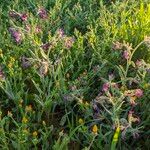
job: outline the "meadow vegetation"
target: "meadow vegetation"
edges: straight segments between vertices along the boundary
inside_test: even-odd
[[[150,53],[150,0],[8,0],[4,1],[0,0],[0,5],[0,149],[9,150],[9,149],[26,150],[30,149],[57,150],[128,150],[132,149],[143,150],[149,149],[150,139],[150,132],[149,128],[150,124]]]

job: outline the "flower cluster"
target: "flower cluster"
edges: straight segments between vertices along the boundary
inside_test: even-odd
[[[28,17],[29,16],[25,13],[19,13],[13,10],[12,9],[9,13],[9,15],[10,17],[15,19],[19,19],[23,22],[27,21]]]
[[[22,40],[22,35],[20,31],[15,29],[16,28],[9,28],[9,33],[10,31],[11,35],[17,44],[20,44]]]

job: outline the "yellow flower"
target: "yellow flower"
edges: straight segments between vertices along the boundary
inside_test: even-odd
[[[25,111],[27,112],[31,112],[32,110],[32,105],[28,105],[30,106],[26,106]]]
[[[35,131],[31,134],[35,137],[38,135],[37,131]]]
[[[119,125],[116,129],[116,130],[113,137],[113,142],[117,142],[119,137],[120,132],[120,128]]]
[[[95,134],[97,134],[98,130],[97,124],[96,126],[95,124],[92,128],[92,132]]]
[[[80,123],[78,124],[83,124],[84,122],[84,121],[81,117],[78,122]]]
[[[29,120],[25,117],[23,117],[22,122],[23,123],[27,123],[28,121]]]

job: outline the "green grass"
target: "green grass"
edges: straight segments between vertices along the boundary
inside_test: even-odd
[[[149,128],[150,120],[149,116],[150,84],[150,48],[150,4],[149,0],[113,0],[40,0],[11,0],[9,1],[0,1],[0,95],[0,149],[28,149],[79,150],[83,150],[134,149],[149,149]],[[23,13],[27,13],[27,20],[22,22],[21,18]],[[40,13],[43,13],[45,18],[40,18]],[[12,17],[9,12],[14,13]]]

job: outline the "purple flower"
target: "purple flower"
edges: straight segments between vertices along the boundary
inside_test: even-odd
[[[130,55],[128,51],[126,49],[123,53],[123,59],[124,57],[127,61],[130,57]]]
[[[46,43],[42,45],[41,44],[41,48],[46,51],[50,48],[51,44],[50,43]]]
[[[104,83],[102,87],[102,91],[105,92],[107,92],[108,91],[110,86],[109,83]]]
[[[12,10],[12,11],[9,12],[9,16],[15,19],[20,19],[22,21],[27,21],[27,17],[28,17],[26,13],[21,14]]]
[[[71,37],[67,37],[65,40],[65,43],[64,44],[67,49],[69,49],[73,46],[74,40],[75,39]]]
[[[135,96],[139,98],[143,96],[143,90],[139,89],[136,89],[135,92]]]
[[[17,30],[13,28],[9,28],[9,33],[10,31],[11,35],[17,44],[18,44],[22,41],[22,37],[21,33]]]
[[[38,11],[38,14],[41,19],[47,19],[48,17],[47,12],[44,8],[40,8]]]
[[[30,67],[31,65],[31,64],[27,58],[23,56],[21,59],[21,64],[24,69],[26,69]]]

